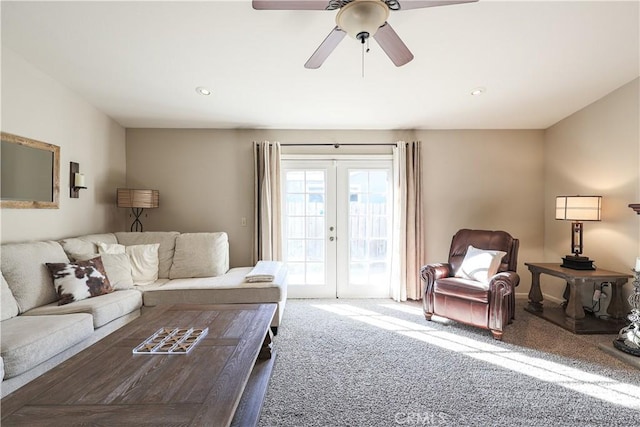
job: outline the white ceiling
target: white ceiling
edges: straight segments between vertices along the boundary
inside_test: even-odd
[[[2,43],[126,127],[197,128],[350,129],[544,129],[640,75],[640,1],[480,1],[476,3],[392,12],[388,20],[416,58],[404,67],[396,68],[373,40],[364,61],[365,77],[361,77],[361,47],[357,41],[346,37],[319,70],[309,70],[302,66],[335,25],[335,11],[253,11],[250,0],[171,2],[130,1],[1,2]],[[207,97],[196,94],[196,86],[209,87],[214,94]],[[487,88],[484,96],[470,96],[471,89],[480,86]]]

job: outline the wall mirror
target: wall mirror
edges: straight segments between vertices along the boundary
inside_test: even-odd
[[[0,192],[0,207],[5,208],[59,209],[59,183],[60,147],[55,145],[2,132],[0,157],[1,161]]]

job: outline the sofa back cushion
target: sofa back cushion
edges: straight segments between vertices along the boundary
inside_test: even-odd
[[[173,260],[177,235],[181,234],[178,232],[116,232],[115,235],[118,243],[128,246],[138,245],[159,244],[158,255],[159,264],[158,267],[158,278],[164,279],[169,278],[169,273]]]
[[[45,263],[67,263],[69,260],[62,247],[57,241],[38,241],[34,242],[5,244],[2,247],[0,268],[17,302],[21,313],[36,307],[48,304],[58,300],[51,276]]]
[[[60,240],[60,243],[70,259],[71,260],[84,260],[92,258],[99,253],[97,245],[98,243],[117,244],[116,236],[112,233],[106,233],[104,234],[93,234]]]
[[[1,285],[0,302],[1,303],[0,310],[0,320],[4,321],[5,320],[10,318],[15,317],[19,314],[19,309],[16,301],[3,275],[2,276],[0,272]]]
[[[181,234],[177,237],[175,251],[169,277],[171,279],[182,278],[205,277],[214,277],[226,273],[229,268],[229,247],[227,234],[223,232],[216,232],[214,233],[185,233]]]

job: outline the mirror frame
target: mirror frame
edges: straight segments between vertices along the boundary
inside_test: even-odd
[[[1,141],[25,146],[51,152],[53,155],[53,161],[52,180],[53,184],[52,193],[52,201],[15,200],[0,200],[0,208],[7,208],[30,209],[59,209],[60,177],[60,147],[55,145],[23,137],[3,132],[1,132]]]

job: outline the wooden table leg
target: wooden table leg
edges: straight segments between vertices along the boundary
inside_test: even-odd
[[[271,328],[269,328],[266,335],[264,340],[260,351],[258,355],[258,359],[269,359],[272,357],[273,345],[272,339],[273,335]]]
[[[568,281],[570,288],[569,298],[565,312],[568,322],[572,325],[574,325],[585,317],[585,313],[582,304],[581,291],[585,284],[585,279],[572,279]]]
[[[607,309],[607,314],[616,319],[623,319],[626,313],[623,299],[622,290],[623,285],[627,282],[627,279],[619,279],[614,282],[608,282],[611,283],[611,300],[609,305]]]
[[[570,286],[569,282],[566,282],[565,287],[563,294],[563,300],[565,300],[561,303],[561,307],[566,309],[570,295]]]
[[[540,312],[544,310],[542,304],[543,298],[540,287],[540,271],[531,271],[532,278],[531,287],[528,295],[529,301],[528,305],[530,310]]]

